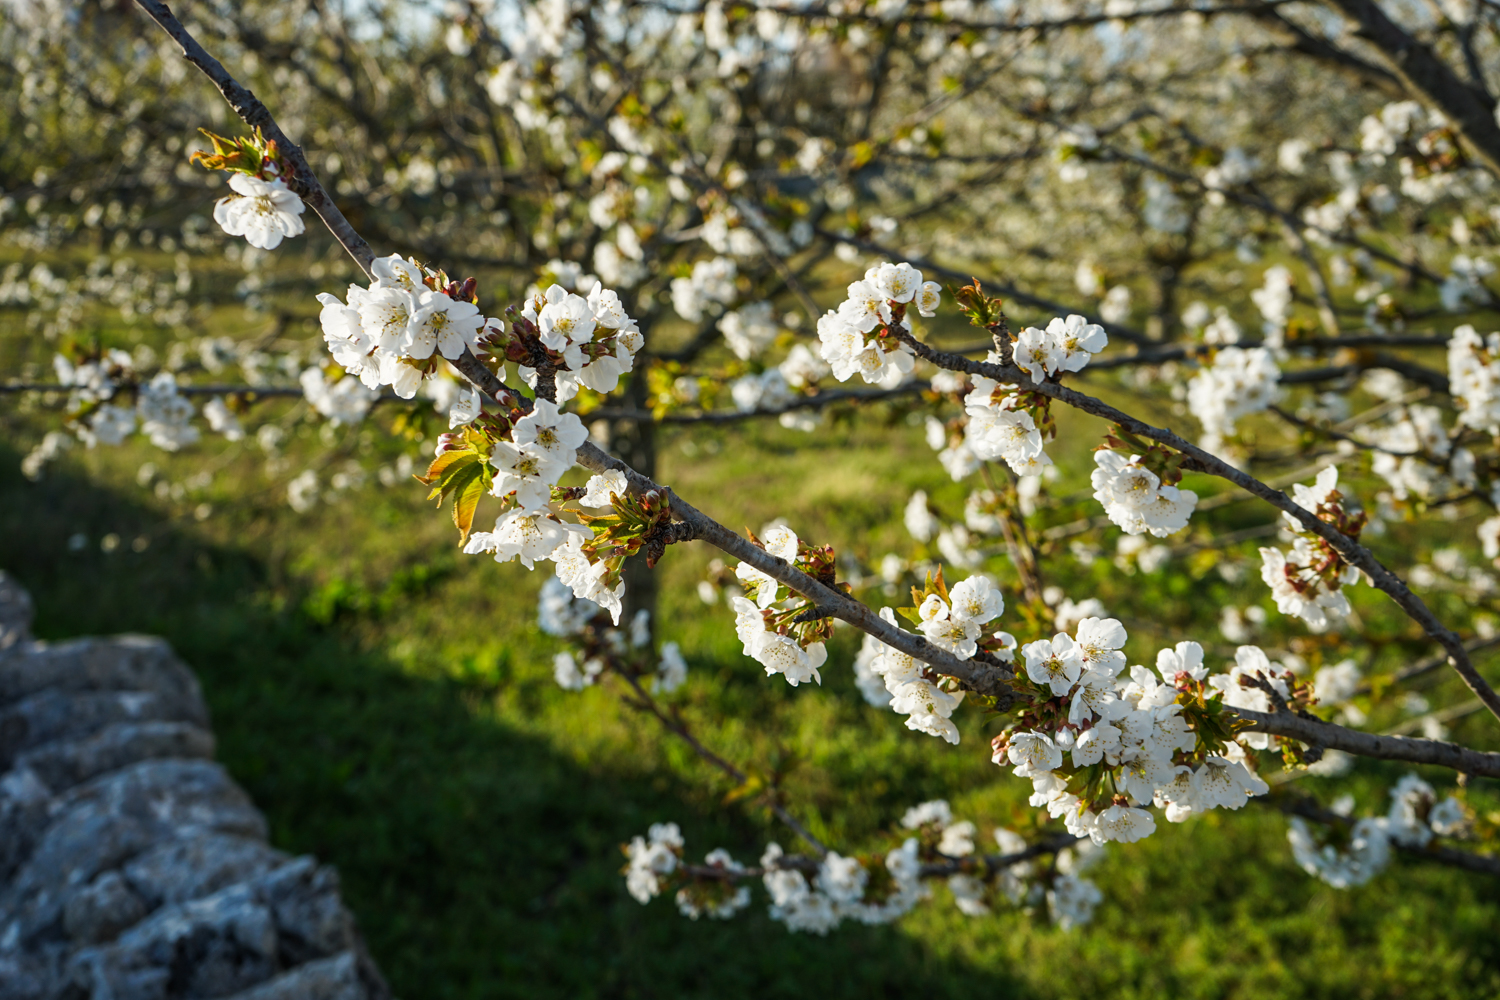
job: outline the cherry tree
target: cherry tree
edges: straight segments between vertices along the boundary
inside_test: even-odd
[[[299,398],[332,428],[357,426],[375,406],[435,405],[444,426],[420,480],[450,509],[464,552],[541,571],[540,625],[566,642],[553,667],[563,689],[614,683],[625,699],[741,787],[750,773],[706,744],[670,705],[692,655],[654,638],[654,566],[682,544],[709,545],[736,562],[703,585],[747,655],[804,697],[836,668],[826,643],[844,625],[864,633],[853,668],[866,701],[895,712],[936,753],[966,753],[986,726],[993,764],[1028,782],[1045,835],[979,829],[940,800],[913,804],[885,846],[823,844],[774,789],[762,797],[800,846],[769,845],[753,865],[716,848],[694,862],[677,825],[663,821],[626,845],[626,890],[643,903],[670,891],[687,917],[731,918],[762,884],[774,918],[806,932],[899,919],[943,880],[965,914],[1044,904],[1062,927],[1085,924],[1103,896],[1084,874],[1097,849],[1217,810],[1266,801],[1289,812],[1288,845],[1299,866],[1337,888],[1368,882],[1398,853],[1496,875],[1492,823],[1468,803],[1470,779],[1500,777],[1500,754],[1446,741],[1443,725],[1470,711],[1500,715],[1500,699],[1474,661],[1498,641],[1491,617],[1443,622],[1421,594],[1447,588],[1486,608],[1498,586],[1483,564],[1500,557],[1500,347],[1489,250],[1500,240],[1500,132],[1492,79],[1500,14],[1490,4],[1202,3],[457,4],[416,20],[400,6],[192,4],[187,25],[158,0],[136,0],[163,35],[128,8],[34,7],[5,34],[20,81],[6,110],[45,146],[37,108],[78,108],[137,124],[15,185],[2,206],[27,218],[19,240],[38,252],[83,232],[111,246],[167,203],[200,202],[247,273],[236,295],[287,328],[318,303],[317,357],[251,352],[207,336],[163,363],[144,353],[78,347],[6,389],[56,403],[60,420],[24,461],[34,476],[71,446],[116,446],[137,431],[162,450],[206,447],[204,431],[234,440],[281,398]],[[784,521],[736,533],[657,479],[655,428],[772,419],[798,433],[895,405],[917,418],[945,475],[977,484],[957,518],[917,492],[901,514],[914,548],[863,567]],[[1288,631],[1318,637],[1310,655],[1259,647],[1238,608],[1221,609],[1232,660],[1186,634],[1146,656],[1096,598],[1073,599],[1045,581],[1051,563],[1102,559],[1101,532],[1117,530],[1121,573],[1263,538],[1254,566]],[[87,309],[111,307],[175,330],[191,326],[192,260],[169,281],[100,264],[78,277],[12,268],[0,300],[27,308],[43,340],[59,340]],[[1362,756],[1450,770],[1459,780],[1450,795],[1414,774],[1392,787],[1386,815],[1357,817],[1291,790],[1301,774],[1344,770]],[[1392,734],[1364,729],[1370,698],[1452,669],[1469,693]],[[1085,517],[1055,523],[1053,446],[1063,412],[1095,443]],[[1378,540],[1403,523],[1492,514],[1430,565]],[[1392,603],[1419,635],[1383,673],[1349,596]],[[339,247],[284,287],[262,279],[267,260],[315,240],[319,224]],[[1200,514],[1245,499],[1275,509],[1273,523],[1215,536]],[[197,40],[211,36],[279,97],[265,104]],[[283,484],[293,508],[316,502],[318,471],[308,467]],[[185,252],[221,245],[202,219],[169,238]],[[155,185],[150,198],[121,201],[120,161]],[[54,49],[50,76],[21,52]]]

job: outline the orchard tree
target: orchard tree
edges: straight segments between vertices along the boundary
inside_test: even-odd
[[[357,426],[374,407],[434,403],[444,425],[420,481],[450,509],[465,553],[543,567],[540,625],[570,645],[554,662],[557,683],[575,691],[611,678],[625,698],[773,811],[802,845],[743,865],[721,849],[691,862],[677,825],[663,822],[627,845],[626,889],[643,903],[668,890],[686,915],[733,916],[759,879],[787,928],[825,933],[843,920],[894,921],[944,879],[964,913],[1045,903],[1061,926],[1085,923],[1102,895],[1082,873],[1098,846],[1264,799],[1292,814],[1287,838],[1299,865],[1337,888],[1366,883],[1397,853],[1495,875],[1495,816],[1470,804],[1469,779],[1500,777],[1500,755],[1445,740],[1445,724],[1500,705],[1474,658],[1496,639],[1492,563],[1500,554],[1500,348],[1490,256],[1500,237],[1500,137],[1494,83],[1500,10],[1491,4],[1135,2],[533,3],[182,5],[191,29],[158,0],[16,6],[3,28],[5,126],[28,140],[0,152],[8,242],[33,255],[91,239],[95,256],[75,274],[12,264],[0,292],[36,334],[10,391],[58,415],[23,466],[35,478],[70,446],[116,446],[137,431],[161,449],[207,448],[201,430],[275,449],[284,396],[336,429]],[[940,799],[908,810],[888,847],[824,844],[798,820],[796,805],[703,743],[670,703],[689,658],[653,637],[656,563],[692,542],[736,560],[699,588],[770,678],[820,685],[835,627],[864,633],[853,668],[864,699],[962,752],[987,727],[993,763],[1030,782],[1040,833],[993,830],[994,851]],[[916,420],[946,475],[976,485],[958,516],[915,493],[901,515],[914,546],[867,566],[781,521],[741,535],[657,480],[656,429],[768,419],[813,436],[836,420],[890,427],[892,415]],[[1233,548],[1263,538],[1253,565],[1284,623],[1220,609],[1232,661],[1184,634],[1143,657],[1099,601],[1046,583],[1063,566],[1100,560],[1103,532],[1123,532],[1112,560],[1125,574],[1206,552],[1226,580],[1246,574]],[[1300,774],[1347,771],[1360,756],[1428,765],[1459,776],[1451,795],[1413,774],[1392,787],[1386,815],[1358,817],[1289,790]],[[1087,510],[1050,490],[1059,412],[1078,411],[1095,447]],[[1385,734],[1364,729],[1370,708],[1447,669],[1469,693]],[[177,337],[165,357],[80,340],[87,318],[109,310]],[[239,299],[265,326],[259,343],[204,331],[215,304]],[[1276,523],[1229,533],[1201,514],[1247,498],[1276,509]],[[1382,539],[1408,523],[1450,534],[1430,561]],[[244,276],[231,290],[191,259],[223,242]],[[135,271],[123,253],[135,243],[176,255],[172,276]],[[298,510],[318,501],[321,470],[309,466],[280,485]],[[1408,623],[1400,639],[1370,630],[1357,611],[1393,604]],[[1445,624],[1418,591],[1461,593],[1469,614]],[[271,101],[264,103],[197,41],[212,35],[220,55]],[[1281,651],[1248,643],[1256,628],[1294,636]],[[321,340],[295,343],[315,294]],[[1084,390],[1135,398],[1139,417]],[[583,486],[559,485],[575,464],[592,473]],[[1457,539],[1452,521],[1489,514]]]

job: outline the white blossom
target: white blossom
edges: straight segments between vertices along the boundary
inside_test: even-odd
[[[264,250],[272,250],[279,246],[284,238],[300,235],[305,229],[301,216],[306,208],[303,202],[279,177],[265,180],[239,172],[232,172],[228,182],[235,194],[218,200],[213,213],[214,219],[228,235],[244,237],[251,246]]]
[[[1189,409],[1202,425],[1210,441],[1232,434],[1239,418],[1264,410],[1278,398],[1280,373],[1270,349],[1262,347],[1248,349],[1231,346],[1218,350],[1211,366],[1205,368],[1189,382],[1187,400]]]

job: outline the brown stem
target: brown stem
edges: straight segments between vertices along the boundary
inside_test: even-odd
[[[624,698],[626,704],[650,714],[668,731],[685,742],[705,761],[735,781],[737,787],[743,787],[750,779],[745,772],[710,749],[697,739],[679,717],[667,714],[633,675],[619,673],[635,694],[635,699]],[[820,858],[828,853],[827,847],[807,829],[778,802],[773,799],[768,804],[769,810],[815,851]]]
[[[988,377],[1003,383],[1027,384],[1027,388],[1109,421],[1138,436],[1153,440],[1196,460],[1198,470],[1229,481],[1285,512],[1305,530],[1326,540],[1348,564],[1359,569],[1446,650],[1457,673],[1496,716],[1500,718],[1500,697],[1476,670],[1460,637],[1442,624],[1420,598],[1366,548],[1292,501],[1288,496],[1223,461],[1172,432],[1148,424],[1093,397],[1048,380],[1033,385],[1030,375],[1019,368],[973,361],[961,355],[935,350],[904,331],[900,337],[921,357],[942,368]]]
[[[317,214],[335,237],[369,277],[374,254],[364,239],[356,232],[317,179],[302,151],[281,129],[263,103],[231,76],[219,61],[209,54],[186,29],[166,5],[158,0],[136,0],[137,4],[181,47],[185,59],[205,74],[215,85],[234,111],[247,125],[260,128],[265,136],[274,140],[294,172],[288,183]]]

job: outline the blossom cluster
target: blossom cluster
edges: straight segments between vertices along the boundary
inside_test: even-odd
[[[1125,672],[1125,629],[1116,619],[1083,618],[1072,637],[1064,633],[1020,647],[1026,677],[1037,687],[1037,701],[1013,728],[994,739],[994,762],[1013,765],[1013,774],[1033,781],[1031,804],[1063,819],[1069,831],[1097,842],[1133,842],[1155,832],[1155,821],[1147,806],[1160,806],[1172,823],[1215,808],[1239,809],[1251,795],[1265,794],[1269,787],[1248,769],[1243,748],[1235,741],[1205,740],[1200,725],[1213,704],[1229,704],[1246,693],[1241,677],[1259,679],[1275,671],[1251,672],[1238,662],[1234,672],[1209,677],[1199,644],[1187,640],[1157,654],[1157,673],[1138,665]],[[1249,662],[1259,650],[1247,646],[1241,653]]]
[[[1271,349],[1228,346],[1217,351],[1210,366],[1204,368],[1189,382],[1187,399],[1189,410],[1203,424],[1206,448],[1215,449],[1220,438],[1234,433],[1236,422],[1244,416],[1264,410],[1278,399],[1280,372]]]
[[[914,369],[915,357],[911,347],[899,338],[912,332],[907,312],[913,305],[922,317],[934,316],[942,293],[937,282],[923,280],[922,272],[908,263],[881,263],[868,269],[864,278],[848,285],[847,298],[834,310],[827,312],[817,323],[821,357],[831,366],[833,376],[843,382],[857,373],[867,382],[894,388]]]
[[[1284,513],[1286,525],[1293,535],[1293,547],[1288,553],[1273,547],[1260,547],[1262,580],[1269,586],[1280,613],[1300,618],[1315,630],[1325,629],[1350,613],[1351,607],[1342,587],[1359,581],[1360,571],[1344,561],[1340,554],[1324,539],[1309,532],[1301,522]],[[1294,486],[1294,502],[1351,537],[1357,538],[1364,517],[1349,517],[1337,488],[1338,468],[1331,465],[1320,471],[1312,486]]]
[[[1142,456],[1136,454],[1126,458],[1114,451],[1105,449],[1094,452],[1096,468],[1091,474],[1094,496],[1103,506],[1110,520],[1133,536],[1148,532],[1157,537],[1165,537],[1186,527],[1198,500],[1195,492],[1164,484],[1156,473],[1142,465]]]
[[[734,302],[739,293],[736,284],[738,269],[733,259],[721,256],[710,260],[700,260],[694,264],[688,276],[674,278],[669,287],[674,310],[683,318],[691,322],[702,321],[705,311],[722,308]]]
[[[1449,382],[1454,400],[1460,404],[1459,422],[1464,425],[1500,437],[1500,333],[1492,333],[1482,338],[1470,324],[1455,328],[1448,347]]]
[[[748,596],[735,597],[730,604],[736,614],[736,630],[745,654],[763,665],[768,675],[780,674],[794,687],[809,680],[822,684],[819,669],[827,660],[825,643],[816,639],[812,631],[793,623],[798,608],[784,606],[796,603],[788,599],[789,592],[772,577],[745,562],[736,567],[736,576]],[[799,561],[800,545],[796,533],[784,525],[774,525],[765,531],[764,548],[771,555],[793,565]]]
[[[888,706],[897,713],[907,715],[906,727],[957,744],[961,736],[950,716],[963,700],[965,692],[939,676],[914,657],[866,633],[857,662],[861,670],[881,680],[889,697]],[[985,637],[985,625],[1004,613],[1004,598],[989,577],[980,575],[969,578],[951,588],[946,600],[940,593],[928,593],[917,609],[918,629],[927,640],[963,660],[976,656],[980,642],[987,639],[1007,657],[1016,645],[1014,637],[1003,631]],[[889,624],[897,628],[895,613],[887,606],[879,614]]]
[[[1399,501],[1412,496],[1431,499],[1445,488],[1445,470],[1453,481],[1468,488],[1475,486],[1473,453],[1465,448],[1454,449],[1438,407],[1412,404],[1392,411],[1388,422],[1363,428],[1361,438],[1375,447],[1371,462],[1371,471],[1385,479],[1391,485],[1391,495]]]
[[[612,665],[635,672],[649,670],[648,684],[654,693],[671,693],[686,683],[687,664],[677,643],[670,641],[662,644],[654,669],[650,666],[653,652],[649,610],[643,608],[636,611],[626,629],[605,623],[605,611],[595,602],[576,596],[570,586],[555,575],[545,581],[539,593],[537,614],[539,627],[547,634],[576,641],[577,650],[563,650],[553,657],[554,679],[563,690],[578,691],[592,685]]]
[[[1017,475],[1035,475],[1053,462],[1045,451],[1042,432],[1035,413],[1044,412],[1028,406],[1015,385],[1000,383],[983,376],[973,376],[974,389],[963,399],[968,420],[965,432],[965,445],[975,458],[981,460],[1003,459]],[[992,351],[986,361],[997,364],[1000,357]]]
[[[765,872],[762,881],[771,900],[770,916],[792,930],[825,935],[847,918],[869,925],[894,922],[928,894],[919,879],[920,863],[915,838],[908,838],[901,846],[888,852],[883,859],[885,893],[876,898],[874,880],[859,858],[842,856],[830,850],[823,858],[811,880],[798,870],[780,865],[785,852],[773,841],[760,859]]]
[[[498,563],[518,559],[529,570],[537,560],[553,560],[556,577],[578,597],[606,609],[616,626],[623,609],[624,581],[611,583],[606,562],[591,560],[584,547],[593,537],[585,526],[564,521],[548,506],[552,487],[572,462],[572,455],[588,436],[576,414],[558,414],[556,406],[545,400],[537,400],[533,412],[515,423],[512,442],[497,441],[490,461],[497,467],[490,493],[514,499],[515,507],[500,515],[492,532],[472,532],[464,546],[465,554],[492,553]],[[623,474],[611,471],[591,477],[580,505],[602,509],[612,506],[612,496],[626,493]]]
[[[1463,804],[1451,795],[1439,802],[1433,788],[1415,774],[1407,774],[1392,788],[1390,805],[1386,816],[1366,817],[1353,821],[1341,847],[1321,841],[1301,817],[1293,816],[1289,821],[1288,837],[1296,862],[1308,873],[1336,888],[1345,889],[1365,884],[1388,865],[1392,845],[1418,849],[1426,847],[1435,836],[1452,837],[1463,833],[1470,820]],[[1335,804],[1335,811],[1347,816],[1354,802],[1351,797]]]
[[[1082,370],[1093,355],[1102,351],[1109,341],[1102,325],[1088,323],[1082,315],[1070,314],[1065,318],[1053,318],[1045,329],[1027,327],[1017,336],[1013,348],[1014,364],[1030,373],[1034,383],[1039,383],[1060,371],[1075,372]]]
[[[556,284],[549,287],[544,294],[528,297],[521,315],[529,331],[535,331],[542,346],[547,349],[555,373],[556,401],[563,404],[577,394],[579,384],[602,394],[615,390],[620,376],[633,370],[634,357],[645,341],[635,322],[626,312],[618,294],[596,283],[586,298]],[[539,375],[534,357],[513,348],[507,357],[520,363],[522,375],[530,386],[537,387]],[[488,338],[498,347],[504,344],[504,335],[497,331]]]
[[[684,841],[676,823],[655,824],[622,848],[628,860],[623,872],[629,894],[643,904],[678,884],[675,900],[681,913],[695,920],[702,916],[726,920],[750,905],[750,891],[743,882],[758,874],[770,900],[769,915],[792,931],[825,935],[847,920],[867,925],[892,923],[933,894],[923,880],[934,876],[923,868],[930,863],[950,869],[945,880],[958,910],[971,917],[985,916],[1001,903],[1031,911],[1044,903],[1056,924],[1065,930],[1088,923],[1103,895],[1083,874],[1102,854],[1089,840],[1058,849],[1052,866],[1021,860],[992,865],[993,857],[981,859],[976,840],[978,829],[972,821],[955,821],[947,800],[935,800],[907,809],[895,834],[900,844],[883,853],[845,855],[829,850],[816,860],[790,855],[776,842],[769,843],[759,860],[758,872],[737,862],[723,849],[712,850],[698,867],[684,863]],[[1027,851],[1027,841],[1011,829],[996,828],[992,835],[1001,859]]]
[[[394,255],[376,259],[369,268],[375,279],[367,286],[351,284],[343,301],[328,293],[319,293],[321,327],[326,345],[336,362],[370,388],[388,384],[401,398],[413,398],[424,377],[435,369],[434,354],[453,360],[475,347],[486,321],[471,298],[462,298],[459,286],[449,284],[413,260]]]

